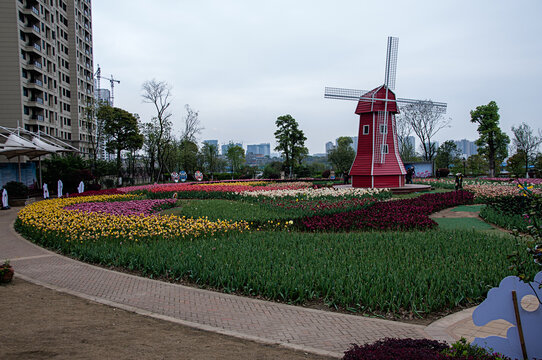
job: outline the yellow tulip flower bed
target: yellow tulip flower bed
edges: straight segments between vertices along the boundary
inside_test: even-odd
[[[36,202],[25,207],[18,213],[18,226],[26,232],[38,233],[61,236],[67,242],[91,242],[99,239],[104,240],[139,241],[147,239],[177,239],[184,238],[191,239],[203,236],[210,236],[231,231],[243,232],[249,230],[248,222],[241,221],[211,221],[206,218],[189,218],[172,215],[116,215],[100,212],[87,212],[76,210],[67,210],[66,207],[81,203],[104,202],[118,201],[121,208],[123,201],[133,200],[137,196],[130,194],[124,195],[105,195],[54,199]]]

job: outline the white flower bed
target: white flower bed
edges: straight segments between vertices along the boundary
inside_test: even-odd
[[[351,197],[369,195],[373,195],[389,190],[387,189],[352,188],[321,188],[317,189],[311,188],[304,188],[302,189],[284,189],[274,190],[246,191],[240,192],[237,194],[244,196],[256,197],[260,196],[272,198],[295,197],[303,197],[308,199],[322,197]]]

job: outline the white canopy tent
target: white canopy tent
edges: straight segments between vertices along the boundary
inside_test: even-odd
[[[34,133],[21,128],[13,129],[0,126],[0,141],[6,140],[2,143],[0,142],[0,154],[10,159],[14,157],[18,157],[19,171],[19,179],[21,179],[21,170],[20,166],[21,160],[20,156],[26,156],[30,159],[38,158],[39,166],[39,185],[42,186],[41,165],[41,156],[49,154],[65,152],[79,152],[76,148],[62,141],[42,132]]]

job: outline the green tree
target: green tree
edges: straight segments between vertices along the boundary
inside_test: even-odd
[[[215,144],[204,143],[204,144],[201,150],[202,158],[204,166],[206,173],[210,174],[212,179],[214,173],[218,171],[219,161],[218,148]]]
[[[181,169],[185,171],[189,174],[193,174],[197,171],[198,163],[198,147],[196,143],[188,139],[184,139],[179,141],[178,148],[178,163]]]
[[[508,171],[515,177],[525,177],[527,168],[525,167],[527,155],[524,151],[519,150],[517,153],[512,156],[507,160],[506,169]]]
[[[228,159],[230,163],[232,170],[232,180],[233,178],[233,174],[240,169],[245,160],[245,155],[244,150],[241,146],[235,145],[232,143],[230,143],[227,151],[226,156]]]
[[[262,175],[264,179],[278,179],[280,178],[280,174],[283,168],[283,163],[279,161],[273,161],[267,164],[266,164],[263,171],[263,175]]]
[[[459,162],[460,151],[458,149],[456,144],[453,141],[449,140],[443,143],[439,148],[435,159],[435,164],[437,168],[450,168],[450,165],[458,166]]]
[[[337,147],[331,150],[328,155],[328,159],[333,165],[337,173],[347,174],[351,167],[355,157],[355,153],[351,145],[353,142],[350,137],[339,137],[337,141]]]
[[[539,147],[542,142],[542,135],[538,136],[534,135],[532,130],[529,125],[523,123],[516,128],[512,126],[512,131],[514,135],[513,144],[518,154],[519,152],[523,153],[524,155],[526,173],[528,174],[529,165],[535,162]]]
[[[121,152],[125,150],[134,151],[141,148],[143,144],[143,136],[139,131],[138,120],[136,116],[122,109],[109,106],[102,106],[99,110],[98,116],[105,120],[104,131],[107,137],[106,147],[107,151],[116,153],[117,173],[120,177],[122,168],[121,156]]]
[[[500,115],[498,113],[499,108],[495,102],[491,101],[486,105],[479,106],[474,110],[470,112],[471,118],[471,122],[478,124],[478,132],[480,136],[475,142],[478,147],[478,153],[484,155],[487,159],[489,163],[489,176],[492,177],[496,175],[496,164],[500,164],[508,155],[508,145],[510,141],[509,137],[500,129],[499,124]]]
[[[483,156],[478,154],[474,154],[474,155],[469,156],[466,162],[466,172],[471,175],[474,176],[478,176],[483,174],[487,174],[488,170],[488,165],[487,161]]]
[[[278,144],[274,149],[282,153],[285,160],[283,165],[287,168],[292,169],[298,164],[300,164],[304,156],[308,155],[308,150],[304,145],[306,138],[302,130],[300,130],[296,121],[291,115],[287,114],[277,118],[276,123],[277,129],[274,134]]]

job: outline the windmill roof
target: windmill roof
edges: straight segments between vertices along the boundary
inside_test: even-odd
[[[395,93],[384,85],[380,86],[367,92],[361,96],[356,109],[355,113],[359,115],[363,113],[367,113],[381,111],[386,111],[395,113],[399,113],[395,99],[396,99]]]

